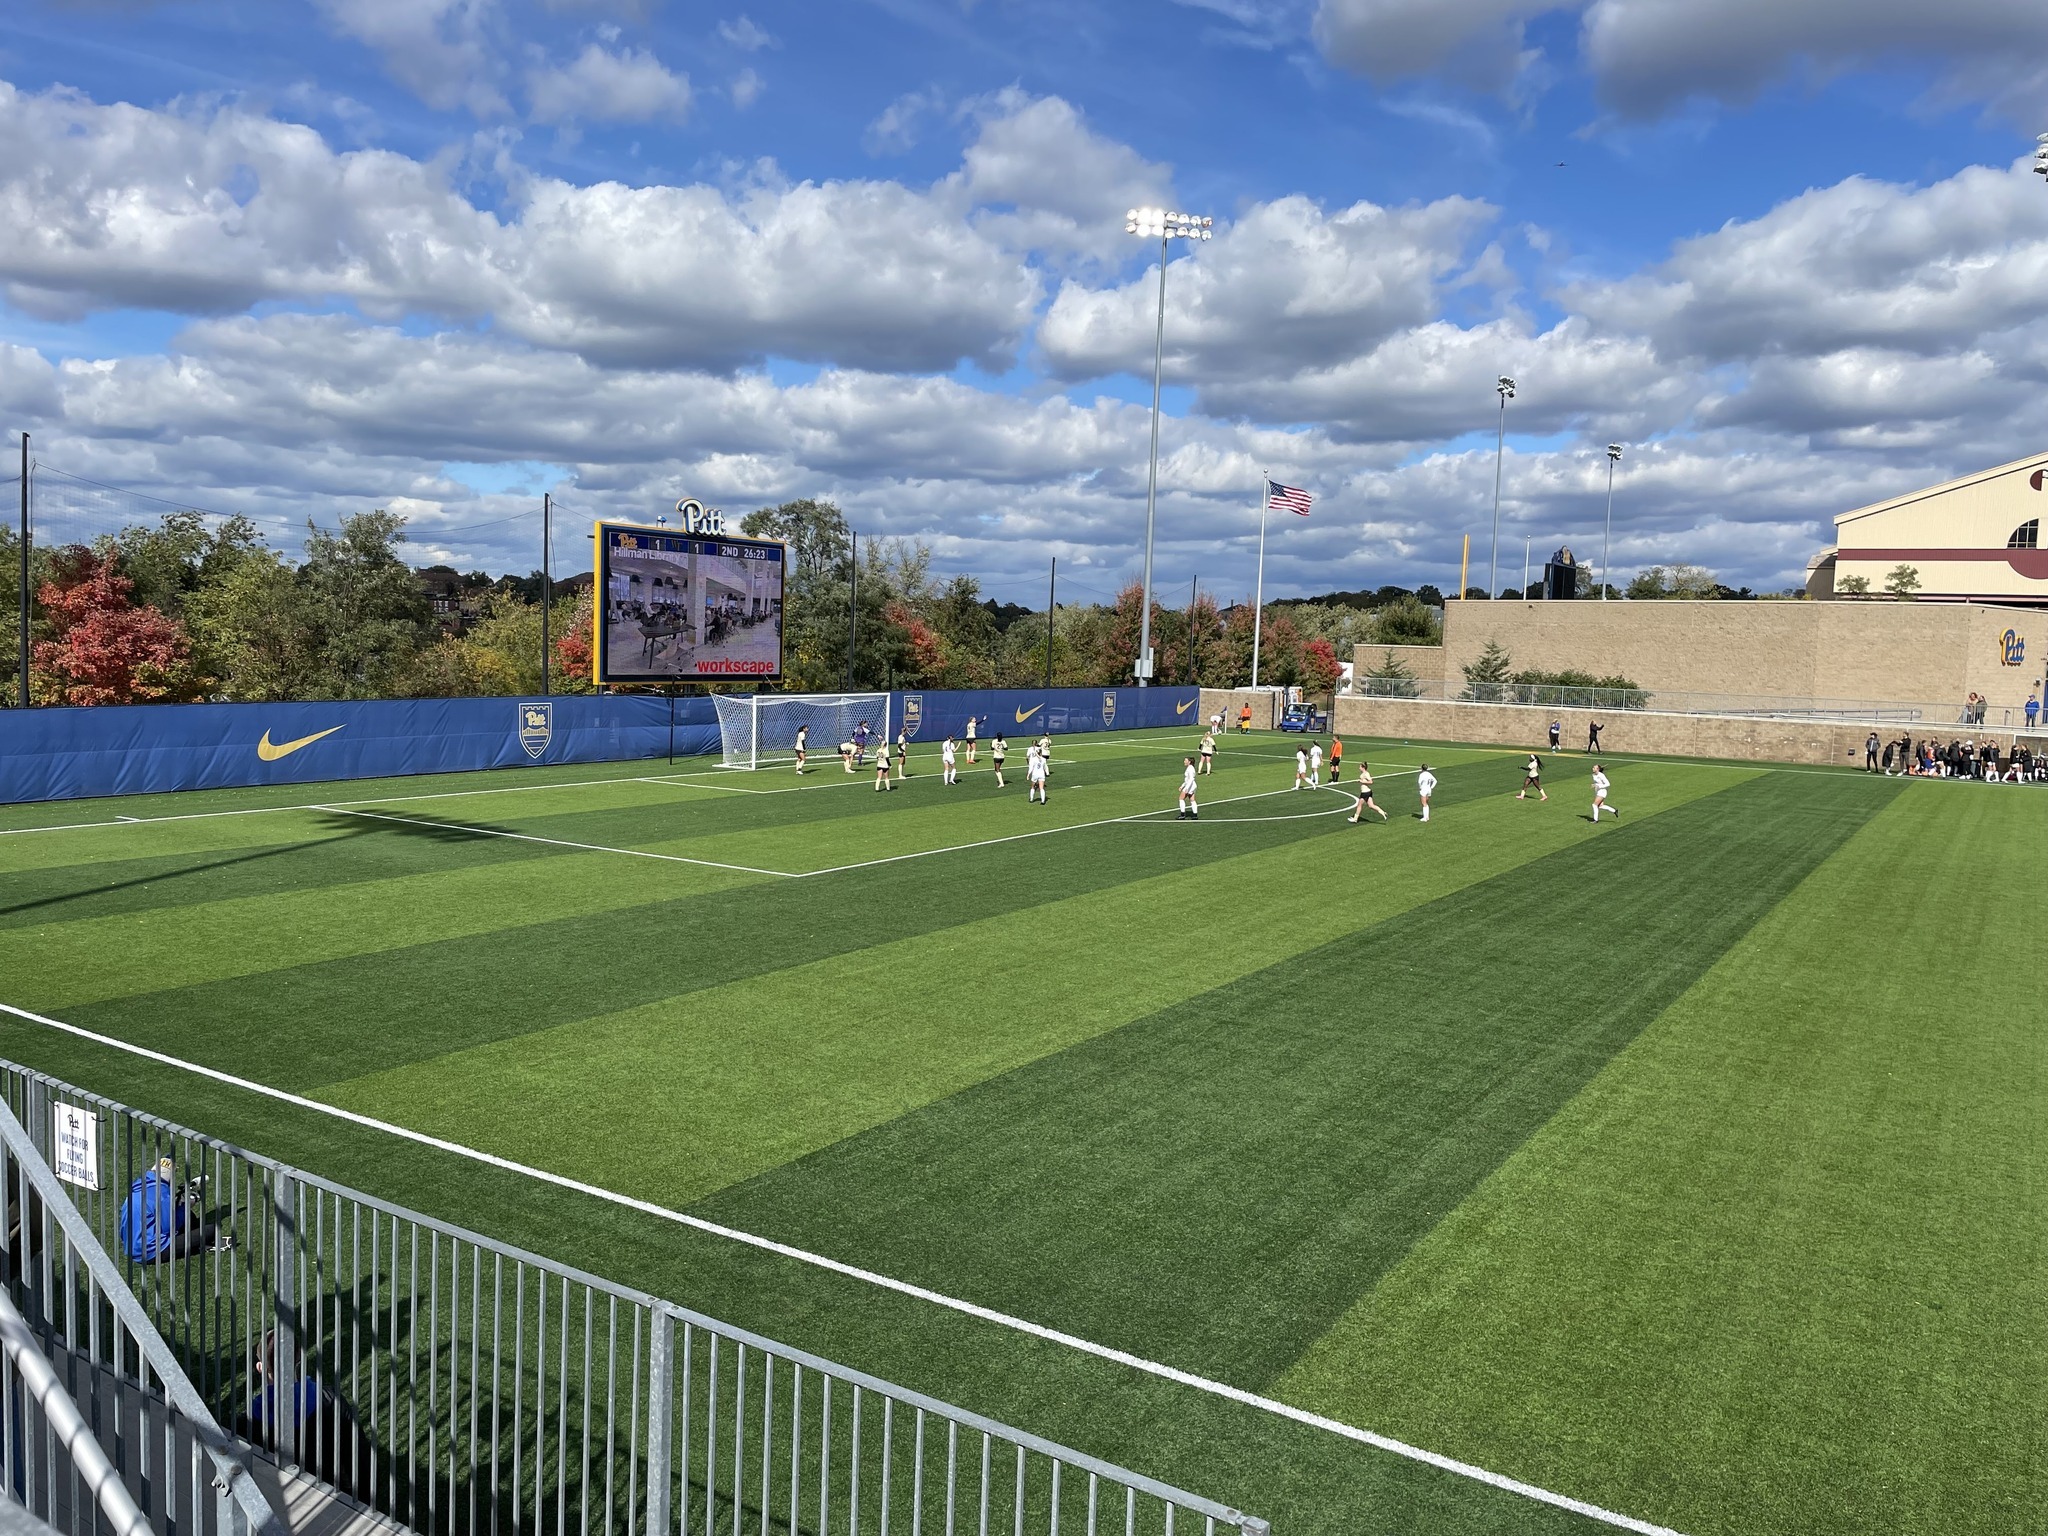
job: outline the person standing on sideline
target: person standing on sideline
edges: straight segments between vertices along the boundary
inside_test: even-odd
[[[968,765],[972,765],[976,762],[977,740],[977,718],[970,714],[965,723],[965,760]]]
[[[1217,731],[1213,728],[1202,737],[1199,746],[1199,772],[1206,775],[1212,773],[1216,744]]]
[[[1306,786],[1309,776],[1309,759],[1306,747],[1298,747],[1295,756],[1296,762],[1293,789],[1300,790]]]
[[[1590,753],[1597,752],[1600,748],[1600,740],[1601,724],[1596,720],[1589,720],[1588,729],[1588,745],[1586,750]]]
[[[1610,783],[1602,765],[1596,762],[1592,778],[1593,798],[1593,821],[1597,824],[1601,812],[1605,810],[1619,819],[1619,810],[1606,802]]]
[[[1417,780],[1417,786],[1420,802],[1419,819],[1426,824],[1430,818],[1430,800],[1438,781],[1425,762],[1421,767]]]
[[[1389,820],[1388,814],[1374,801],[1374,785],[1368,762],[1362,758],[1358,767],[1354,813],[1349,822],[1356,825],[1367,808],[1373,810],[1383,822]]]
[[[949,734],[945,739],[942,746],[942,784],[949,786],[957,784],[957,772],[956,761],[957,747],[956,740]]]
[[[1548,728],[1549,750],[1554,754],[1560,749],[1561,721],[1553,719]]]
[[[1537,753],[1531,752],[1525,766],[1525,780],[1523,788],[1515,795],[1518,800],[1524,799],[1528,790],[1533,788],[1537,791],[1540,801],[1547,802],[1547,794],[1543,789],[1540,782],[1540,761]]]
[[[1333,737],[1328,759],[1328,785],[1337,786],[1341,784],[1341,762],[1343,751],[1342,739]]]
[[[1323,752],[1322,743],[1318,740],[1311,744],[1309,760],[1310,769],[1309,786],[1314,787],[1320,784],[1322,775]]]
[[[2041,706],[2037,691],[2031,691],[2024,707],[2024,713],[2026,726],[2029,731],[2035,729]]]
[[[1252,709],[1248,701],[1242,707],[1239,716],[1239,726],[1240,734],[1249,734],[1251,729]]]
[[[799,776],[806,772],[808,724],[800,724],[796,733],[794,746],[796,761],[795,771]]]
[[[1880,737],[1873,729],[1868,735],[1866,741],[1866,771],[1876,773],[1879,768]]]
[[[1006,741],[1000,728],[992,738],[990,743],[992,766],[996,785],[999,789],[1007,787],[1004,777],[1004,763],[1007,751]]]
[[[1178,800],[1177,819],[1198,819],[1197,786],[1197,766],[1193,756],[1184,757],[1184,768]]]

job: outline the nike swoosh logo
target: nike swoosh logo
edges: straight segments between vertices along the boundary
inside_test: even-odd
[[[1042,704],[1029,710],[1018,710],[1014,711],[1016,723],[1024,723],[1044,707]]]
[[[1197,700],[1190,700],[1182,705],[1176,707],[1176,715],[1183,715],[1193,708]]]
[[[280,744],[272,744],[267,728],[257,746],[258,757],[266,762],[279,760],[345,727],[339,725]]]

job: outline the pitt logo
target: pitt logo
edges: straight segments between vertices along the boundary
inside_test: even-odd
[[[722,537],[727,535],[727,528],[723,512],[718,509],[708,509],[692,497],[677,502],[676,511],[685,532],[693,534],[703,534]]]
[[[517,739],[530,759],[540,759],[551,742],[552,704],[548,702],[522,702],[517,706],[518,716]]]
[[[1116,695],[1114,691],[1106,691],[1103,696],[1102,717],[1104,728],[1112,727],[1116,714]]]
[[[2025,639],[2014,630],[2008,627],[1999,638],[2000,656],[2001,666],[2016,667],[2024,665],[2025,657]]]
[[[903,702],[902,727],[906,735],[913,738],[917,736],[922,722],[922,694],[905,694]]]

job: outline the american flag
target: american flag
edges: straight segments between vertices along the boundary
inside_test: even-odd
[[[1305,490],[1269,481],[1267,505],[1268,511],[1285,511],[1304,516],[1308,516],[1313,497]]]

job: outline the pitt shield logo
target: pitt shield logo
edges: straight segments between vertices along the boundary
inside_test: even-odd
[[[1103,696],[1102,709],[1102,719],[1105,729],[1113,726],[1116,713],[1116,693],[1112,691],[1106,691]]]
[[[552,729],[552,703],[546,702],[535,703],[523,702],[518,705],[518,741],[530,759],[538,759],[544,754],[551,741]]]
[[[915,738],[918,734],[922,719],[922,694],[905,694],[903,701],[903,714],[902,719],[903,729],[908,737]]]

